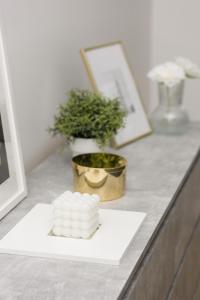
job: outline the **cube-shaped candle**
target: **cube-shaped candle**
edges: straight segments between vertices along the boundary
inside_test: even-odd
[[[97,229],[99,225],[99,216],[98,209],[100,199],[98,195],[81,194],[77,192],[73,193],[69,191],[67,191],[53,202],[53,226],[52,231],[54,235],[59,236],[69,237],[76,238],[82,238],[86,239],[90,238]]]

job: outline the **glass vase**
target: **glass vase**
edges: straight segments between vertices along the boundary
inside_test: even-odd
[[[159,104],[151,116],[151,120],[152,126],[155,132],[162,134],[181,134],[185,132],[187,128],[188,122],[189,121],[188,116],[182,105],[183,101],[184,85],[184,81],[181,82],[172,87],[169,87],[164,84],[159,84],[158,86]]]

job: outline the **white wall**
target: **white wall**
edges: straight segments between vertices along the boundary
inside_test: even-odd
[[[193,60],[200,65],[200,40],[199,36],[200,20],[200,0],[152,0],[152,32],[151,51],[152,55],[151,60],[151,66],[173,59],[176,56],[185,56]],[[184,102],[192,120],[200,120],[200,80],[187,80],[185,92]],[[157,95],[154,91],[151,101],[151,108],[157,104]]]
[[[65,100],[65,92],[74,87],[86,88],[90,85],[78,52],[81,47],[86,47],[121,39],[126,47],[129,59],[146,107],[150,110],[157,104],[157,95],[155,91],[155,85],[151,84],[154,96],[150,97],[150,84],[146,76],[147,71],[156,64],[171,59],[175,56],[180,55],[186,56],[194,60],[200,65],[200,41],[199,36],[200,20],[199,16],[200,6],[200,0],[153,0],[149,1],[143,0],[86,0],[82,1],[78,0],[0,0],[0,6],[8,55],[11,78],[13,85],[17,119],[19,127],[26,170],[29,170],[47,156],[57,145],[58,141],[50,137],[46,130],[48,126],[52,124],[54,114],[59,103]],[[188,79],[185,92],[185,104],[192,120],[200,120],[200,81],[196,80],[190,81]]]
[[[127,48],[127,52],[146,105],[148,104],[149,85],[145,75],[149,68],[150,54],[149,50],[150,36],[150,23],[151,11],[149,1],[143,0],[100,0],[20,0],[16,1],[10,0],[0,0],[0,7],[3,20],[3,24],[8,55],[11,78],[14,90],[14,95],[16,106],[16,110],[26,170],[30,170],[56,148],[56,140],[52,139],[46,131],[47,127],[52,123],[53,116],[59,103],[65,99],[65,92],[74,87],[89,87],[88,80],[79,55],[79,48],[91,46],[118,40],[122,40]]]

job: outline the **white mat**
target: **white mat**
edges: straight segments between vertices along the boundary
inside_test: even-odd
[[[145,217],[145,213],[118,210],[100,209],[100,227],[91,239],[87,240],[50,236],[49,233],[51,231],[52,221],[52,206],[47,204],[38,204],[0,241],[0,253],[16,254],[34,256],[56,258],[63,258],[72,260],[111,264],[118,265],[122,257]]]

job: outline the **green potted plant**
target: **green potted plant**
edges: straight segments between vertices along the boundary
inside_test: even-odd
[[[67,101],[60,105],[58,112],[54,120],[54,124],[50,131],[53,135],[61,134],[70,145],[73,155],[92,152],[101,152],[102,148],[109,144],[111,139],[124,124],[124,119],[126,115],[125,111],[121,106],[120,102],[117,98],[113,99],[105,97],[99,93],[88,91],[90,90],[82,90],[74,89],[69,92],[69,95]]]

